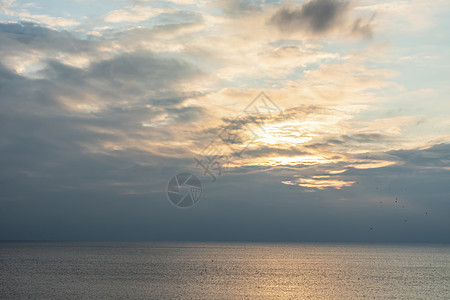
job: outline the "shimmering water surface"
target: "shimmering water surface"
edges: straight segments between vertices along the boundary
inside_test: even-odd
[[[303,299],[450,299],[450,246],[409,246],[289,244],[189,243],[94,243],[0,243],[0,299],[29,298],[55,298],[59,299],[76,298],[217,299],[256,299],[260,298]]]

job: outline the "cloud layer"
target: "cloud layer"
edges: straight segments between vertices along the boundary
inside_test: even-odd
[[[394,10],[386,3],[313,0],[300,3],[283,3],[263,1],[172,2],[134,1],[122,7],[116,5],[98,6],[99,14],[88,17],[65,13],[54,14],[14,1],[1,2],[0,8],[7,21],[0,23],[0,225],[0,239],[200,240],[321,241],[448,241],[448,186],[445,182],[450,170],[448,104],[443,96],[449,90],[442,81],[431,77],[426,83],[417,82],[406,70],[415,66],[445,76],[447,71],[431,63],[425,66],[412,58],[400,59],[409,51],[407,39],[426,39],[420,34],[406,37],[402,27],[388,35],[379,22]],[[196,174],[204,185],[204,198],[192,211],[177,211],[166,199],[165,188],[172,175],[187,171]],[[220,163],[215,183],[193,158],[210,159],[220,153]],[[446,55],[440,40],[426,47],[422,56]],[[405,15],[400,13],[391,18],[404,21]]]

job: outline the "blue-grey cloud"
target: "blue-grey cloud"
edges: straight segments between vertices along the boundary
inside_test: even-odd
[[[8,57],[12,55],[16,55],[22,53],[41,51],[46,51],[52,53],[60,52],[75,53],[92,53],[93,55],[97,42],[78,39],[71,33],[67,31],[59,31],[42,26],[35,23],[27,22],[22,22],[20,23],[0,23],[0,51],[3,57]]]
[[[185,81],[205,76],[200,67],[174,53],[158,53],[143,49],[103,57],[98,50],[109,41],[84,39],[63,31],[56,31],[34,24],[10,24],[0,25],[0,51],[3,57],[17,51],[45,53],[40,71],[20,74],[0,63],[0,239],[115,240],[230,240],[253,241],[352,241],[449,242],[448,199],[448,166],[450,145],[444,144],[424,149],[370,152],[359,154],[346,154],[346,158],[360,162],[385,161],[396,163],[382,168],[360,169],[344,160],[321,165],[301,165],[285,167],[249,166],[235,169],[220,177],[214,185],[194,163],[190,147],[168,145],[172,141],[189,144],[190,125],[202,118],[205,108],[189,103],[189,99],[200,97],[205,91],[178,89]],[[385,142],[390,136],[369,132],[332,136],[326,135],[322,141],[295,148],[255,147],[244,153],[245,157],[259,157],[272,154],[291,156],[313,153],[319,150],[332,150],[337,146]],[[181,171],[197,173],[204,185],[204,197],[194,210],[183,211],[173,208],[166,199],[165,187],[170,177]],[[357,183],[339,189],[327,188],[322,190],[296,185],[287,185],[282,182],[318,177]],[[50,56],[51,52],[71,52],[96,55],[86,66],[69,65]],[[307,106],[286,111],[285,117],[290,118],[321,112],[330,113],[330,109],[317,106]],[[311,25],[315,33],[325,32],[337,21],[333,16],[332,21]],[[204,124],[197,134],[217,133],[220,128],[215,124]],[[122,38],[128,34],[146,34],[152,31],[136,29],[116,35]],[[162,120],[158,117],[169,119],[167,126],[151,126]],[[313,16],[318,7],[304,10]],[[244,124],[253,124],[254,119],[248,118]],[[222,123],[229,124],[232,119],[224,118]],[[203,142],[205,137],[194,136]]]
[[[154,139],[155,145],[162,139],[173,139],[177,132],[173,132],[168,128],[155,129],[142,127],[142,123],[165,114],[175,123],[183,124],[199,118],[202,111],[201,107],[189,106],[183,109],[177,107],[189,97],[196,97],[195,93],[177,92],[177,85],[185,79],[202,75],[196,67],[175,58],[159,56],[150,52],[138,52],[98,61],[84,68],[69,66],[54,60],[47,60],[37,79],[20,75],[0,63],[0,116],[2,141],[0,145],[1,160],[2,200],[15,199],[30,199],[34,193],[45,196],[45,191],[61,192],[76,189],[86,190],[97,189],[124,189],[134,193],[143,188],[143,179],[129,179],[131,166],[145,166],[162,164],[167,158],[149,151],[145,151],[127,143],[131,141],[149,144]],[[0,36],[29,43],[29,50],[36,46],[32,41],[39,38],[51,39],[60,33],[32,24],[9,24],[3,27]],[[64,42],[76,47],[90,43],[72,36]],[[98,110],[84,112],[73,108],[78,105],[99,106]],[[105,149],[100,145],[104,142],[120,145],[118,149]],[[54,49],[61,49],[56,42]],[[60,99],[71,99],[68,103]]]

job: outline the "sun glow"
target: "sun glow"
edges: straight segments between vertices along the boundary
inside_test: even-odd
[[[285,157],[287,156],[269,157],[259,158],[253,161],[252,165],[265,166],[284,166],[307,165],[313,165],[326,163],[331,161],[323,156],[315,155],[302,155],[304,156],[299,156]]]
[[[282,181],[283,184],[288,185],[296,185],[309,188],[313,188],[321,190],[329,188],[341,189],[342,188],[351,186],[357,182],[353,181],[349,181],[334,179],[329,176],[315,176],[312,178],[299,178],[295,181]]]
[[[311,130],[300,129],[302,124],[297,122],[282,122],[279,123],[264,125],[264,127],[258,135],[258,138],[256,142],[258,144],[283,146],[291,146],[308,142],[312,140]]]

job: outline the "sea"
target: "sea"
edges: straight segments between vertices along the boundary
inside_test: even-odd
[[[450,245],[369,245],[347,244],[301,244],[227,243],[42,243],[4,243],[0,244],[0,299],[450,299]]]

